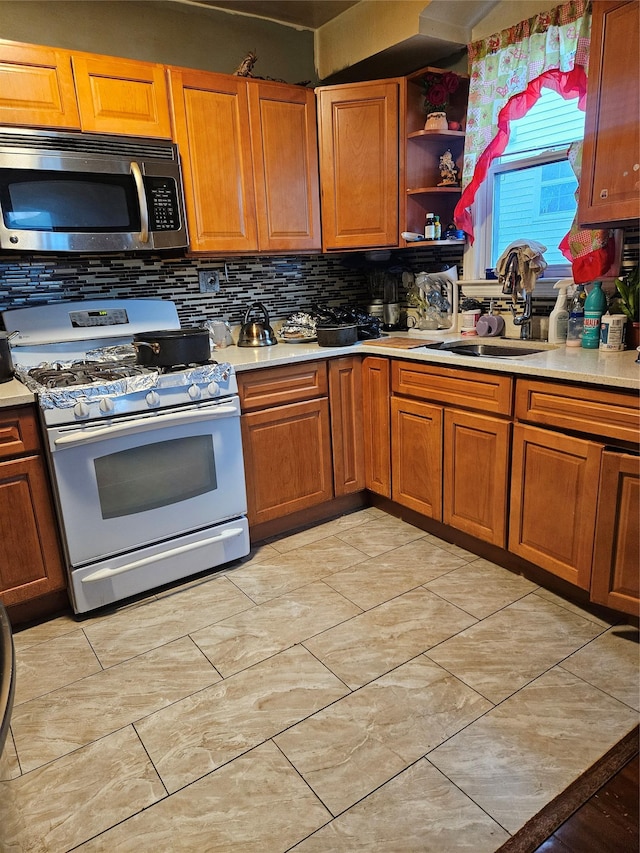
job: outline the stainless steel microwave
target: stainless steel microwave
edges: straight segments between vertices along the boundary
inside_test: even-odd
[[[177,249],[188,245],[178,147],[168,140],[44,131],[2,127],[0,131],[0,250],[94,253]]]

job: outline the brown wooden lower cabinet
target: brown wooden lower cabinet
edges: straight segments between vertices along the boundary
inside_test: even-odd
[[[392,388],[395,395],[391,398],[392,490],[393,500],[421,514],[502,548],[506,548],[511,422],[512,380],[508,377],[477,371],[469,371],[414,362],[396,361],[392,367]]]
[[[443,522],[499,547],[506,547],[509,480],[509,463],[511,424],[503,420],[473,412],[445,409],[444,418]]]
[[[329,501],[362,492],[365,487],[362,418],[361,360],[359,356],[346,356],[328,360],[319,360],[243,372],[237,375],[243,414],[241,418],[247,489],[249,523],[254,525],[275,520]]]
[[[328,398],[323,398],[284,405],[242,415],[241,419],[247,490],[249,524],[256,524],[277,518],[331,499],[333,495],[333,479]]]
[[[500,547],[506,546],[509,451],[511,426],[508,422],[478,413],[456,410],[420,401],[394,397],[392,401],[392,499],[428,517],[435,519]]]
[[[332,359],[329,363],[329,386],[334,488],[336,497],[361,491],[365,488],[362,406],[361,360],[359,356],[348,356]]]
[[[368,356],[363,359],[362,367],[364,458],[366,488],[387,498],[391,498],[391,445],[390,422],[390,364],[388,359],[374,356]]]
[[[65,588],[65,577],[46,467],[40,454],[16,455],[22,452],[36,450],[37,434],[35,413],[28,408],[6,409],[0,413],[0,508],[0,599],[7,606],[17,605]]]
[[[640,589],[640,457],[605,450],[602,456],[600,491],[598,503],[590,600],[630,614],[639,615]]]
[[[435,520],[442,520],[442,435],[443,407],[421,401],[394,397],[391,401],[392,423],[392,500]]]
[[[589,589],[590,584],[600,467],[603,445],[592,441],[517,423],[514,428],[511,487],[509,550],[583,589]]]

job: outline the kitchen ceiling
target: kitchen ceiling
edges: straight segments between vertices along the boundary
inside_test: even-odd
[[[347,9],[357,4],[360,0],[185,0],[191,5],[197,5],[240,12],[296,26],[312,29],[316,29],[339,15]]]

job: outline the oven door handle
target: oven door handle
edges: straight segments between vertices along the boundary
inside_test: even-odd
[[[227,529],[212,537],[164,551],[121,566],[113,569],[104,568],[82,578],[81,583],[92,583],[106,580],[118,575],[126,573],[159,561],[181,555],[200,548],[242,535],[244,531],[242,527]]]
[[[74,430],[68,434],[55,438],[53,442],[53,450],[70,448],[105,439],[132,435],[149,431],[157,430],[165,426],[172,425],[190,424],[201,421],[210,421],[235,415],[239,417],[239,409],[235,404],[227,405],[223,404],[204,409],[162,414],[158,416],[130,420],[110,426],[96,428],[89,430]]]

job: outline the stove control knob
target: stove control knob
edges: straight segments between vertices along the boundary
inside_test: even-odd
[[[149,391],[146,396],[146,401],[149,407],[157,407],[160,402],[160,395],[155,391]]]
[[[88,418],[90,413],[90,409],[89,405],[85,402],[80,402],[76,403],[73,410],[76,418],[80,419],[84,419]]]
[[[188,393],[189,397],[193,400],[197,400],[201,398],[202,394],[201,390],[196,384],[192,384],[188,389]]]
[[[220,387],[218,383],[213,380],[207,387],[209,394],[213,397],[219,394],[220,390]]]
[[[114,411],[115,405],[113,399],[108,397],[104,397],[100,402],[99,407],[100,411],[104,413],[109,413]]]

